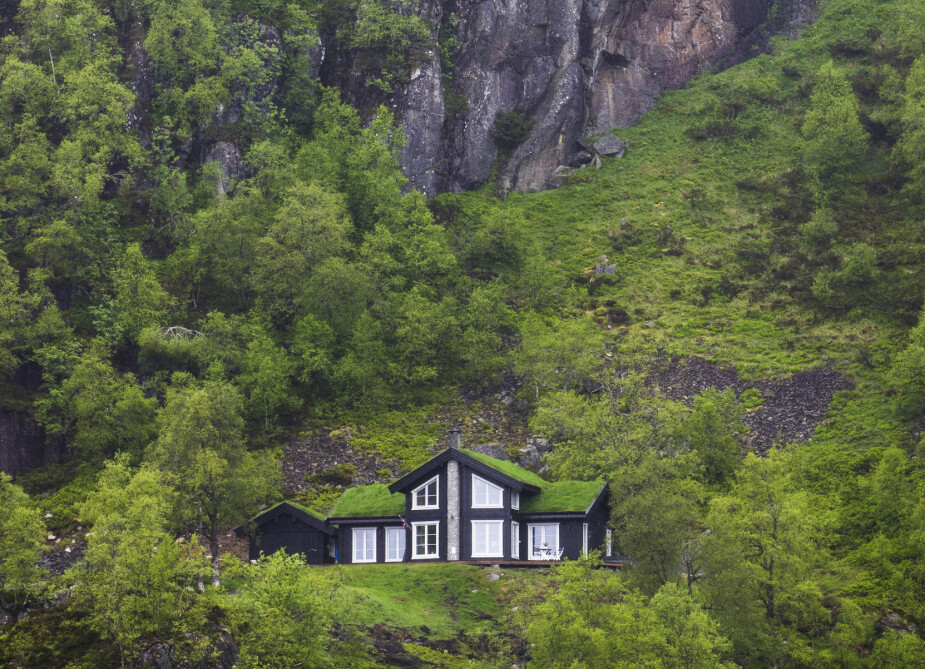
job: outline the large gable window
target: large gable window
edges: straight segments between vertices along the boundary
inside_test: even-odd
[[[414,538],[414,547],[413,558],[435,558],[439,557],[439,522],[433,522],[431,523],[412,523]]]
[[[503,520],[472,520],[472,557],[503,557]]]
[[[439,508],[438,496],[439,488],[439,477],[434,477],[428,481],[412,491],[412,509],[416,510],[431,509],[435,509]]]
[[[472,481],[472,504],[473,508],[503,508],[503,490],[500,486],[495,485],[480,477],[473,474]]]
[[[353,563],[376,562],[376,530],[373,528],[353,528]]]

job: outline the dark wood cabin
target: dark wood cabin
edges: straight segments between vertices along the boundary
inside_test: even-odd
[[[250,539],[249,558],[256,561],[261,554],[270,555],[282,549],[291,555],[301,554],[308,564],[335,563],[335,530],[325,523],[324,516],[310,508],[293,502],[285,501],[261,513],[253,519],[250,529]]]

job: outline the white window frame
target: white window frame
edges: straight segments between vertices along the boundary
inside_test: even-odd
[[[534,555],[534,532],[535,528],[543,528],[556,527],[556,544],[558,544],[561,538],[560,531],[560,527],[559,523],[536,523],[528,525],[528,560],[536,560],[545,561],[557,558],[560,546],[548,546],[552,553],[548,555]],[[544,528],[544,539],[546,532]]]
[[[504,488],[493,483],[475,474],[472,474],[472,508],[476,508],[483,509],[487,508],[494,509],[504,507],[503,498]],[[475,491],[476,481],[477,481],[485,485],[498,491],[499,497],[499,502],[496,504],[480,504],[476,502],[476,495]]]
[[[520,559],[520,540],[519,531],[520,523],[516,521],[511,521],[511,559],[518,560]]]
[[[439,558],[440,546],[440,521],[424,521],[422,522],[412,522],[412,559],[430,559]],[[418,547],[416,539],[417,537],[417,528],[421,526],[434,526],[436,529],[436,537],[435,548],[436,552],[432,554],[417,554]]]
[[[404,559],[404,555],[407,551],[407,538],[405,535],[405,542],[404,551],[396,558],[391,557],[392,542],[390,540],[390,533],[399,532],[403,537],[407,531],[402,527],[385,527],[385,562],[402,562]]]
[[[611,558],[612,554],[612,530],[608,528],[606,531],[606,537],[605,541],[606,547],[606,556]]]
[[[352,563],[375,563],[377,560],[377,533],[375,527],[368,527],[360,528],[353,528],[352,537]],[[357,538],[358,532],[372,532],[372,559],[357,559]],[[364,540],[364,549],[367,547]]]
[[[587,556],[589,551],[589,525],[586,521],[582,526],[582,551],[583,555]]]
[[[437,475],[427,481],[414,489],[411,493],[412,510],[422,510],[439,509],[439,498],[440,494],[439,485],[439,475]],[[417,501],[417,493],[423,489],[428,487],[432,484],[434,484],[436,488],[436,492],[435,496],[436,502],[432,505],[419,505]]]
[[[471,556],[474,558],[485,558],[504,557],[504,545],[503,540],[504,520],[484,519],[471,520]],[[500,534],[498,541],[498,553],[485,552],[476,553],[476,526],[493,526],[497,527]],[[486,551],[490,544],[486,545]]]
[[[520,506],[520,495],[519,491],[511,490],[511,509],[515,510],[519,510]]]

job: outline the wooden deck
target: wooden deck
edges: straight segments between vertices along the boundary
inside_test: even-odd
[[[562,561],[550,560],[551,561],[537,560],[497,560],[485,559],[483,560],[461,560],[457,562],[461,564],[471,565],[485,567],[505,567],[536,568],[549,567],[562,564]],[[618,569],[630,565],[629,561],[617,560],[611,560],[604,562],[601,566],[605,568]]]

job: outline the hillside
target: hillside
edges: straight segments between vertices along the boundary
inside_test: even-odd
[[[260,2],[21,0],[0,10],[0,539],[0,667],[598,666],[901,667],[925,665],[925,311],[925,5],[918,0],[828,0],[812,3],[556,3],[464,6],[453,2]],[[609,482],[614,552],[632,558],[632,567],[611,573],[592,558],[541,570],[409,564],[310,568],[281,553],[249,565],[233,529],[285,497],[323,516],[351,486],[391,482],[440,451],[449,426],[461,427],[464,447],[525,466],[549,479]],[[621,157],[594,148],[595,139],[617,136],[625,147]]]

